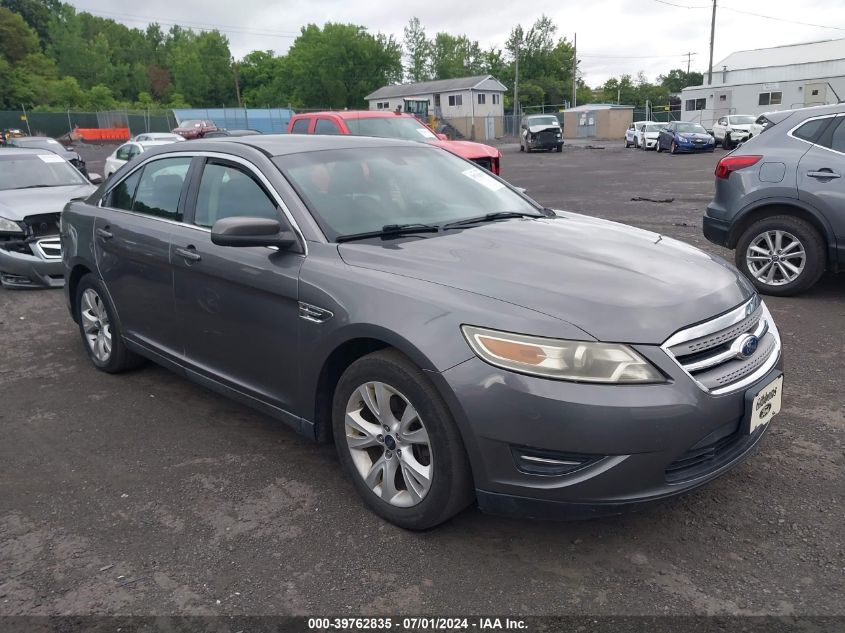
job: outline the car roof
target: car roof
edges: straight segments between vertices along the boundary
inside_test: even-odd
[[[845,103],[827,105],[813,106],[788,110],[781,110],[762,113],[766,118],[773,123],[777,123],[795,114],[799,114],[801,120],[808,118],[830,114],[837,114],[845,112]]]
[[[156,153],[195,151],[227,151],[234,145],[252,147],[269,156],[278,156],[328,150],[391,147],[425,148],[430,146],[416,141],[374,137],[343,135],[274,134],[276,135],[252,135],[240,137],[228,137],[191,140],[189,144],[175,143],[156,143],[156,145],[168,145],[168,149],[158,149]]]
[[[349,119],[370,118],[390,118],[394,117],[415,118],[412,114],[406,113],[401,113],[397,114],[392,110],[345,110],[343,111],[327,111],[308,113],[304,113],[293,115],[297,117],[329,116],[333,115],[345,120]]]
[[[174,141],[164,140],[152,140],[148,141],[128,141],[130,142],[139,145],[143,147],[150,147],[166,145],[170,145]]]
[[[46,149],[34,148],[2,147],[0,151],[4,155],[49,155],[56,156],[55,152]]]
[[[50,137],[44,136],[25,136],[14,139],[19,142],[22,141],[34,140],[37,141],[52,141],[59,142],[54,139]]]

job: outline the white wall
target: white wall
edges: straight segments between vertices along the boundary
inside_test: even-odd
[[[841,99],[845,99],[845,75],[836,77],[789,81],[763,82],[740,85],[724,85],[720,83],[702,87],[686,88],[681,92],[681,118],[685,121],[697,122],[709,129],[715,119],[728,114],[743,114],[758,115],[766,112],[804,107],[805,104],[818,99],[808,94],[805,98],[804,89],[807,84],[828,82],[833,89],[827,87],[826,103],[832,104],[837,102],[834,89]],[[763,92],[782,92],[781,104],[773,105],[759,105],[759,95]],[[689,111],[685,109],[687,100],[706,98],[706,109],[699,111]],[[730,91],[730,112],[716,101],[716,94]],[[819,102],[812,105],[821,105]]]
[[[485,98],[485,104],[478,104],[478,92],[467,90],[440,93],[440,107],[444,117],[449,118],[458,118],[474,116],[501,116],[505,113],[503,104],[504,98],[503,93],[496,93],[500,95],[497,104],[493,104],[493,92],[484,92]],[[423,94],[413,96],[397,97],[386,99],[374,99],[369,101],[369,110],[379,110],[377,103],[389,103],[389,108],[380,110],[395,110],[398,105],[404,109],[404,100],[428,100],[430,113],[434,113],[435,103],[434,94]],[[462,101],[461,106],[449,106],[449,95],[461,95]]]

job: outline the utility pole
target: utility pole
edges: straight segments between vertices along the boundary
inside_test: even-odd
[[[711,23],[710,48],[709,51],[708,77],[707,81],[708,85],[712,84],[713,53],[714,47],[715,26],[716,16],[717,0],[713,0],[713,5]]]
[[[513,110],[513,118],[514,131],[516,134],[516,128],[518,120],[519,109],[518,94],[519,68],[519,42],[516,42],[515,59],[515,74],[514,87]]]
[[[573,51],[572,88],[572,96],[571,103],[573,108],[577,106],[577,32],[574,36]]]
[[[237,101],[239,109],[242,109],[242,104],[239,86],[239,80],[238,65],[232,56],[232,65],[234,77],[236,92]]]
[[[688,60],[687,71],[687,75],[688,77],[690,73],[691,61],[691,57],[692,53],[690,52],[688,52]]]

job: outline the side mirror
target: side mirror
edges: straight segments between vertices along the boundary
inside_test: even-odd
[[[102,175],[95,173],[88,173],[88,179],[91,183],[96,185],[102,183],[103,179]]]
[[[449,140],[449,138],[446,134],[440,133],[436,133],[437,138],[440,140]]]
[[[295,244],[296,240],[292,232],[283,230],[280,221],[259,217],[228,217],[215,222],[211,230],[211,239],[212,243],[223,246],[274,246],[280,249],[287,249]]]

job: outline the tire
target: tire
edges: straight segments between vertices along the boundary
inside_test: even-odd
[[[384,519],[406,529],[424,530],[444,522],[462,510],[474,500],[472,478],[460,433],[446,405],[432,384],[414,364],[398,351],[389,349],[376,352],[360,358],[348,367],[338,382],[333,399],[332,416],[335,443],[341,463],[359,494],[372,511]],[[387,387],[381,393],[390,404],[390,414],[379,419],[377,390]],[[419,472],[420,467],[429,469],[429,487],[406,474]],[[396,418],[404,417],[409,405],[417,413],[406,425]],[[390,488],[384,489],[386,469],[392,467]],[[408,437],[415,434],[427,444],[409,442]],[[350,448],[350,441],[363,443],[361,448]],[[368,473],[375,473],[370,485],[364,480]],[[388,428],[379,425],[386,420]]]
[[[89,358],[96,368],[107,373],[117,373],[143,365],[144,359],[128,349],[125,345],[119,325],[115,317],[115,312],[102,283],[94,274],[90,273],[82,277],[77,287],[75,301],[75,307],[79,323],[79,329],[83,344]]]
[[[626,149],[630,147],[630,144],[627,139],[627,135],[625,138],[625,147]]]
[[[563,144],[558,144],[556,148],[556,150],[559,154],[560,153],[562,152]]]
[[[522,143],[522,141],[520,141],[520,152],[524,152],[524,147]]]
[[[781,215],[764,218],[759,220],[746,229],[740,237],[736,245],[735,258],[736,265],[752,282],[761,293],[776,296],[790,296],[806,291],[816,283],[824,272],[826,263],[826,248],[824,240],[815,227],[802,219],[792,216]],[[764,268],[768,260],[751,261],[749,257],[767,257],[763,251],[769,250],[763,236],[770,232],[782,232],[781,250],[786,253],[804,252],[805,256],[803,262],[799,256],[789,257],[779,256],[794,268],[801,270],[793,279],[788,279],[783,272],[794,275],[794,271],[776,263],[768,269]],[[774,268],[772,283],[759,278],[768,274]],[[798,246],[790,246],[793,240],[798,242]],[[773,238],[773,245],[778,246]],[[752,245],[758,247],[752,250]]]
[[[677,154],[677,147],[674,141],[675,140],[673,140],[670,147],[670,150],[669,150],[672,155]]]
[[[634,148],[636,149],[640,149],[640,145],[639,140],[637,136],[635,136],[634,139]]]
[[[656,143],[655,148],[656,153],[662,153],[663,150],[662,149],[659,138]]]
[[[731,138],[729,134],[726,134],[724,138],[723,145],[724,149],[728,151],[734,149],[733,144]]]

